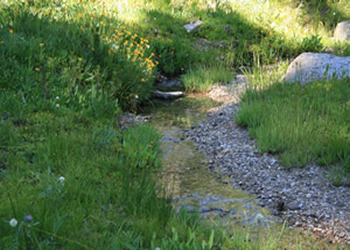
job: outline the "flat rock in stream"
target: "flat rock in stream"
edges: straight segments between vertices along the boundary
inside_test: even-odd
[[[156,98],[167,100],[172,100],[184,96],[184,92],[180,91],[175,91],[165,92],[157,90],[153,92],[153,97]]]

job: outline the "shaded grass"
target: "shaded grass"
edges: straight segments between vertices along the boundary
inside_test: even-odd
[[[242,106],[237,121],[248,128],[252,137],[257,139],[261,151],[275,153],[279,155],[283,164],[288,167],[295,166],[303,166],[309,163],[317,162],[322,165],[332,166],[339,164],[349,178],[350,171],[350,158],[349,102],[350,90],[349,79],[330,82],[321,81],[303,86],[295,84],[275,84],[263,90],[252,89],[248,89],[242,98]],[[340,185],[343,181],[339,181],[335,184]]]

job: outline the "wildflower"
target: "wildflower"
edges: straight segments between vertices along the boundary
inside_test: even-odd
[[[82,58],[80,57],[77,59],[80,61],[82,61]]]
[[[156,20],[156,17],[152,18],[155,20]]]
[[[63,176],[59,177],[58,181],[59,180],[62,184],[65,180],[65,179]]]
[[[1,41],[1,44],[5,44],[5,41]]]
[[[114,43],[112,46],[113,49],[118,50],[119,48],[119,46],[116,46]]]
[[[52,57],[47,58],[50,60],[52,60]]]
[[[56,107],[59,108],[59,104],[56,104]]]
[[[147,24],[147,19],[145,21]]]
[[[138,99],[139,98],[138,95],[135,95],[135,99]]]
[[[78,17],[82,17],[82,13],[77,14],[80,16]]]
[[[13,30],[11,29],[8,31],[11,33],[13,33]]]
[[[14,218],[12,218],[9,222],[10,226],[12,227],[16,227],[16,226],[18,223],[16,219]]]
[[[25,218],[26,221],[31,222],[33,219],[34,218],[30,215],[26,215]]]
[[[40,43],[40,45],[39,43],[40,47],[44,46],[44,43]]]
[[[336,12],[333,12],[333,15],[336,15]]]
[[[254,223],[259,224],[263,222],[264,220],[264,216],[262,214],[258,213],[254,219]]]
[[[56,100],[60,99],[59,98],[59,96],[56,96]]]
[[[35,71],[40,71],[40,68],[35,68]]]

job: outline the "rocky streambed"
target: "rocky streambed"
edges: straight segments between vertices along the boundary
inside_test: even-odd
[[[198,125],[183,131],[183,136],[193,141],[198,151],[205,155],[207,159],[203,164],[208,164],[208,170],[215,174],[229,177],[232,186],[254,195],[259,201],[260,206],[271,209],[275,215],[288,222],[289,226],[311,232],[334,243],[350,244],[350,187],[334,187],[327,178],[328,173],[326,168],[311,164],[301,168],[285,169],[273,155],[259,153],[257,142],[250,139],[248,131],[235,123],[235,117],[239,109],[239,94],[243,91],[246,81],[244,75],[239,76],[227,86],[217,86],[208,93],[208,97],[223,102],[222,106],[211,109],[203,120]]]

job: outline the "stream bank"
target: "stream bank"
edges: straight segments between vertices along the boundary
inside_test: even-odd
[[[257,142],[250,139],[248,131],[235,123],[235,116],[240,107],[237,97],[244,86],[242,82],[233,82],[228,86],[218,86],[208,93],[209,97],[217,101],[223,100],[224,102],[221,106],[210,110],[204,120],[197,126],[183,132],[184,136],[194,142],[198,151],[205,155],[210,165],[208,169],[212,172],[229,177],[232,182],[232,186],[254,195],[259,201],[260,206],[271,209],[273,214],[288,222],[291,227],[298,228],[312,233],[333,243],[350,244],[350,187],[334,187],[327,178],[329,174],[326,168],[311,164],[301,168],[284,169],[273,155],[259,153]]]
[[[286,220],[290,228],[284,230],[283,242],[288,249],[293,248],[299,243],[291,242],[298,238],[303,246],[318,246],[322,249],[329,249],[337,247],[328,243],[349,243],[349,231],[346,222],[348,214],[345,205],[331,203],[341,199],[348,201],[349,190],[343,187],[337,188],[331,186],[323,175],[325,170],[314,166],[308,166],[302,169],[285,170],[272,155],[261,154],[257,148],[256,142],[250,139],[248,131],[235,123],[234,117],[239,109],[239,95],[244,89],[246,78],[241,74],[228,86],[216,86],[205,97],[191,96],[181,99],[167,105],[156,105],[144,113],[150,117],[150,121],[157,127],[162,135],[162,148],[164,155],[163,164],[164,172],[158,176],[162,186],[167,188],[173,198],[173,203],[176,209],[185,206],[190,213],[196,209],[207,219],[239,231],[254,230],[248,234],[257,236],[261,240],[264,234],[272,234],[278,238],[283,228],[282,222]],[[327,241],[316,239],[316,235],[327,239]],[[313,233],[313,238],[308,236],[309,231]],[[213,99],[221,103],[209,101]],[[295,230],[291,228],[298,228],[304,230]],[[261,222],[257,227],[256,221]]]

